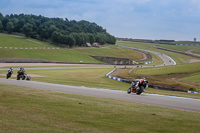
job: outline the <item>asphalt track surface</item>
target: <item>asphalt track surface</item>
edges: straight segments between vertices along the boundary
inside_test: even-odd
[[[20,81],[13,79],[4,79],[0,78],[0,84],[6,84],[20,86],[25,87],[29,87],[37,89],[53,91],[65,93],[76,94],[81,95],[98,97],[112,99],[125,101],[139,103],[151,105],[161,106],[162,107],[178,109],[183,110],[196,112],[200,112],[200,99],[186,98],[180,97],[176,97],[160,95],[144,93],[140,95],[133,94],[129,94],[125,91],[114,90],[98,88],[93,88],[77,86],[63,85],[58,84],[48,83],[33,81],[24,81],[20,80]]]
[[[118,45],[116,46],[119,46],[131,49],[136,50],[144,51],[147,52],[155,54],[160,57],[163,61],[164,63],[160,65],[157,66],[160,66],[175,65],[176,65],[176,62],[170,57],[162,53],[157,52],[143,49],[135,48],[126,46]]]

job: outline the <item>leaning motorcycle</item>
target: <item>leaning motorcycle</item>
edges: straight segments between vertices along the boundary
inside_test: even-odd
[[[19,79],[25,80],[25,79],[27,75],[26,73],[22,71],[23,72],[19,71],[17,75],[17,80],[21,80]]]
[[[8,74],[7,72],[6,77],[7,79],[11,77],[12,75],[12,71],[8,71]]]
[[[148,86],[148,81],[145,79],[141,79],[143,80],[133,80],[131,84],[131,86],[127,91],[128,94],[133,93],[137,93],[135,94],[140,95]]]

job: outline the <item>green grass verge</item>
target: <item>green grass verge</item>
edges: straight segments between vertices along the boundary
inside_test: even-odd
[[[26,38],[22,36],[12,35],[4,34],[0,33],[0,47],[27,47],[25,48],[32,47],[41,47],[54,46],[50,44],[45,42],[39,41],[34,39],[26,40]]]
[[[18,68],[22,67],[27,68],[44,68],[59,67],[98,67],[96,68],[101,67],[111,67],[113,68],[117,65],[112,65],[98,64],[59,64],[61,63],[51,65],[49,65],[53,63],[48,64],[50,63],[44,63],[43,66],[38,66],[38,64],[36,63],[32,65],[34,66],[29,65],[28,67],[26,64],[23,63],[19,66],[13,66],[13,64],[8,65],[10,64],[5,65],[7,66],[1,67],[0,66],[0,70],[2,68],[7,68],[9,69],[10,67],[14,68]],[[118,65],[116,66],[121,66],[119,65]]]
[[[153,106],[107,99],[60,93],[48,91],[44,91],[35,89],[6,85],[0,85],[0,124],[1,132],[8,133],[18,133],[27,132],[31,133],[40,132],[72,133],[77,132],[86,133],[120,133],[124,132],[128,133],[135,132],[143,132],[154,133],[159,132],[165,133],[174,132],[178,133],[189,132],[198,133],[200,129],[200,113],[189,112]]]
[[[53,61],[77,63],[80,63],[80,61],[84,61],[81,63],[103,63],[87,55],[79,54],[81,53],[76,52],[66,49],[36,49],[32,50],[28,49],[24,50],[20,49],[0,49],[0,58],[30,58],[43,59]]]
[[[82,48],[84,47],[74,48],[71,50],[76,51],[77,51],[84,54],[96,56],[102,56],[111,57],[122,58],[126,58],[134,60],[138,60],[143,58],[143,55],[141,53],[130,49],[119,47],[112,45],[105,45],[105,47],[99,48]]]
[[[187,81],[198,82],[200,82],[200,74],[196,74],[198,75],[195,75],[187,77],[186,77],[179,80]]]
[[[46,82],[54,83],[71,85],[78,86],[82,86],[99,88],[114,89],[118,90],[122,90],[126,91],[127,89],[130,85],[125,83],[122,83],[118,81],[106,78],[105,75],[113,69],[97,69],[93,68],[95,69],[74,69],[56,70],[42,70],[34,71],[36,70],[31,70],[30,73],[38,75],[42,75],[46,77],[40,78],[34,78],[33,80],[41,81]]]
[[[186,64],[171,66],[160,67],[148,68],[139,69],[135,72],[138,74],[151,75],[161,75],[172,74],[187,73],[199,72],[200,70],[200,63],[192,63],[190,64]]]

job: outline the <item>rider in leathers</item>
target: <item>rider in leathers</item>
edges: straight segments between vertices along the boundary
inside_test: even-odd
[[[140,83],[145,82],[147,83],[145,87],[144,85],[144,90],[143,90],[145,93],[145,89],[148,88],[148,81],[144,78],[140,78],[142,79],[139,79],[135,81],[136,80],[132,81],[131,85],[136,87],[134,88],[137,88],[138,87]]]
[[[19,77],[21,74],[24,78],[25,80],[26,75],[27,75],[24,69],[25,68],[20,68],[20,70],[18,72]]]
[[[8,74],[9,72],[12,76],[13,72],[13,68],[12,67],[8,70]]]

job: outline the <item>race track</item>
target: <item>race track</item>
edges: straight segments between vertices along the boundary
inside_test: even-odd
[[[160,95],[143,93],[144,94],[139,95],[131,94],[131,95],[126,93],[126,91],[111,90],[107,89],[96,88],[92,88],[76,86],[64,85],[48,83],[33,81],[20,81],[13,79],[4,79],[0,78],[0,84],[5,84],[21,86],[25,87],[29,87],[37,89],[54,91],[59,92],[75,94],[81,95],[98,97],[119,100],[146,104],[159,106],[169,108],[171,108],[183,110],[196,112],[200,112],[200,99],[185,98],[179,97],[173,97]]]
[[[6,84],[19,86],[35,88],[36,89],[47,90],[59,92],[75,94],[89,96],[99,97],[125,101],[139,103],[151,105],[154,105],[169,108],[177,109],[196,112],[200,112],[200,99],[187,98],[171,96],[168,96],[153,94],[142,93],[141,95],[129,94],[128,95],[126,91],[110,90],[111,89],[94,88],[75,86],[57,84],[40,82],[34,81],[20,81],[13,79],[6,79],[0,78],[0,84]],[[159,66],[176,65],[176,62],[168,56],[157,52],[146,50],[141,49],[139,50],[145,51],[156,54],[162,59],[164,63]],[[101,67],[102,66],[98,67],[52,67],[32,68],[26,68],[26,70],[47,69],[81,69],[86,68],[84,69],[101,68],[113,68],[113,66]],[[6,68],[1,68],[0,70],[9,70]],[[132,68],[137,66],[126,66],[126,67],[130,67]],[[18,68],[13,69],[18,71]],[[121,68],[125,66],[119,67],[117,68]],[[149,67],[153,67],[151,66],[146,66]]]

